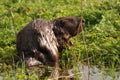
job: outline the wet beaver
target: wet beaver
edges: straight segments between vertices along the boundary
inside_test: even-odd
[[[25,26],[17,35],[16,43],[16,47],[18,52],[18,55],[21,61],[21,62],[25,61],[27,67],[41,64],[50,66],[54,66],[55,67],[54,72],[58,73],[57,72],[58,64],[59,55],[59,51],[60,53],[64,47],[67,46],[71,45],[71,42],[69,40],[71,37],[76,35],[82,31],[80,26],[80,22],[82,25],[84,22],[84,20],[79,17],[61,17],[63,18],[58,18],[54,20],[50,21],[42,19],[40,19],[34,20]]]

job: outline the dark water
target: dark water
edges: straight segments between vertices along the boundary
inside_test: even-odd
[[[110,73],[107,73],[104,69],[100,69],[95,66],[94,67],[90,67],[83,65],[85,66],[81,66],[79,67],[80,73],[78,74],[81,80],[120,80],[120,71],[116,72],[114,72],[114,79],[113,77],[108,74]],[[74,70],[72,69],[71,69],[69,70],[68,71],[69,75],[75,75],[73,74]]]

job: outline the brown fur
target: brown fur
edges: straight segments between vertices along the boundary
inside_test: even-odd
[[[38,63],[41,63],[45,65],[55,65],[55,63],[58,59],[57,60],[58,56],[58,52],[57,45],[58,45],[57,40],[51,28],[53,25],[49,21],[41,19],[36,19],[38,20],[35,20],[30,23],[19,32],[17,36],[17,41],[15,42],[17,42],[16,46],[18,53],[18,57],[19,55],[20,59],[25,60],[25,61],[27,65],[25,66],[31,66],[39,64],[37,63],[33,63],[29,61],[38,61],[36,62],[41,61]],[[35,59],[32,59],[33,58]],[[33,64],[30,64],[31,63]]]

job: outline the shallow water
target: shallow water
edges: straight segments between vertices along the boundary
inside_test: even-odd
[[[108,74],[104,69],[100,69],[95,66],[94,67],[90,67],[83,65],[85,66],[81,66],[79,67],[80,73],[77,75],[81,77],[81,80],[120,80],[120,71],[118,72],[114,72],[114,79],[112,76],[108,75]],[[74,75],[73,72],[74,72],[73,69],[69,69],[71,70],[68,70],[68,74],[70,75]]]
[[[66,75],[70,74],[68,75],[71,76],[72,74],[73,78],[72,78],[65,79],[65,77],[62,77],[64,78],[59,80],[75,80],[77,79],[74,79],[75,76],[76,78],[76,76],[80,78],[78,79],[77,80],[119,80],[120,80],[120,69],[119,71],[115,71],[114,74],[114,78],[108,74],[111,74],[107,72],[108,70],[100,68],[95,67],[97,66],[89,67],[85,65],[83,65],[79,66],[78,64],[77,71],[75,74],[75,71],[73,71],[77,68],[73,69],[75,68],[71,69],[69,69],[68,72],[65,70],[65,74],[63,74],[63,76]],[[0,80],[3,80],[3,78],[4,77],[0,76]],[[76,74],[77,73],[77,75]]]
[[[0,75],[0,80],[4,80],[3,79]]]

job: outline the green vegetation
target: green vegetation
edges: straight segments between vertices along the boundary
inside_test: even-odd
[[[62,65],[63,69],[66,69],[79,63],[86,64],[88,64],[88,58],[89,60],[89,65],[96,65],[100,67],[105,67],[109,68],[112,76],[114,77],[114,71],[119,69],[120,65],[120,1],[118,0],[66,0],[1,0],[0,3],[0,55],[0,75],[4,77],[4,80],[39,80],[39,74],[42,72],[37,72],[33,70],[31,71],[28,70],[26,71],[23,65],[23,68],[15,68],[17,67],[15,63],[17,56],[16,57],[17,52],[15,47],[16,45],[16,34],[28,23],[34,19],[41,18],[47,19],[50,20],[60,17],[67,16],[76,16],[81,17],[81,16],[85,19],[86,23],[86,27],[84,28],[84,32],[81,33],[77,36],[71,39],[71,40],[74,44],[74,46],[69,47],[64,50],[60,55],[61,56],[60,63]],[[30,73],[26,75],[26,72]],[[77,73],[77,70],[74,71]]]

